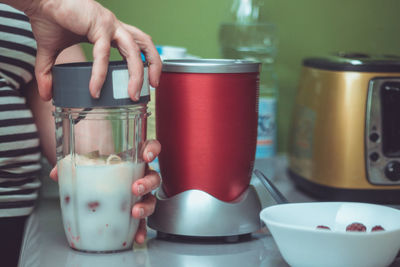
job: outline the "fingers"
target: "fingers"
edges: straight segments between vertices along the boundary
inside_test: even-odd
[[[143,63],[138,55],[134,56],[130,52],[130,56],[126,57],[128,68],[129,76],[128,89],[128,93],[131,99],[135,100],[135,101],[139,100],[142,86],[144,77]]]
[[[155,196],[150,193],[145,195],[142,199],[142,201],[138,202],[133,206],[132,211],[132,216],[137,219],[142,219],[147,217],[151,215],[154,211],[156,203],[156,199]]]
[[[58,181],[58,177],[57,166],[54,166],[49,175],[51,179],[55,180],[53,181]]]
[[[110,43],[107,38],[103,38],[98,40],[94,43],[93,50],[93,65],[91,77],[89,85],[90,95],[95,98],[99,98],[101,89],[104,82],[106,78],[110,53]]]
[[[152,161],[158,156],[161,151],[161,144],[156,140],[147,140],[144,145],[143,153],[142,156],[143,158],[147,163]]]
[[[140,56],[140,49],[135,42],[132,35],[121,25],[116,31],[114,43],[116,44],[121,55],[126,59],[128,67],[129,77],[128,88],[128,93],[131,99],[135,101],[139,100],[141,88],[142,88],[144,71],[143,70],[143,63]]]
[[[149,171],[146,176],[136,181],[132,186],[132,190],[135,195],[139,196],[143,196],[142,200],[134,205],[132,209],[132,215],[134,218],[141,219],[138,230],[135,236],[135,240],[138,244],[142,244],[145,241],[147,232],[146,227],[146,223],[145,218],[151,215],[154,211],[156,203],[156,199],[151,193],[151,191],[157,188],[161,184],[161,179],[158,173],[154,171]],[[147,140],[144,146],[143,157],[146,162],[150,162],[156,157],[157,157],[161,150],[161,144],[156,140]]]
[[[39,94],[43,101],[49,101],[52,97],[52,79],[51,68],[54,64],[56,59],[55,54],[48,50],[42,49],[38,46],[35,65],[35,74],[38,85]]]
[[[145,54],[145,56],[149,64],[149,77],[150,85],[154,87],[155,88],[157,88],[159,84],[160,74],[161,76],[162,65],[161,60],[157,51],[154,51],[158,54],[156,55],[151,55]]]
[[[160,185],[161,179],[158,173],[154,171],[150,170],[146,176],[134,182],[132,186],[132,192],[137,196],[143,196],[155,189]]]
[[[141,219],[139,223],[138,229],[135,236],[135,242],[139,244],[143,244],[146,238],[147,232],[146,221],[145,219]]]
[[[150,36],[138,29],[130,25],[123,24],[126,29],[133,35],[136,43],[145,56],[146,59],[149,65],[149,78],[150,84],[154,87],[158,87],[160,77],[162,68],[162,62],[155,46]]]

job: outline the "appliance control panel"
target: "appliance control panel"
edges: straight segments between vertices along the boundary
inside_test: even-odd
[[[400,184],[400,78],[392,78],[385,77],[381,78],[375,78],[370,81],[368,91],[366,116],[365,149],[366,153],[365,157],[367,172],[367,176],[370,183],[378,185],[395,185]]]

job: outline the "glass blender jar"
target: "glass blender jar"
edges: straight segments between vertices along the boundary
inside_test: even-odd
[[[145,75],[140,100],[135,102],[130,99],[127,90],[129,77],[126,62],[110,62],[106,79],[99,99],[93,99],[90,95],[88,87],[92,68],[92,62],[55,65],[52,70],[53,78],[53,98],[55,111],[57,166],[59,181],[60,202],[65,233],[70,247],[77,250],[91,252],[110,252],[131,249],[139,221],[131,216],[132,205],[139,200],[132,192],[132,182],[144,176],[145,164],[142,158],[142,149],[146,136],[147,104],[150,98],[146,66],[144,70]]]

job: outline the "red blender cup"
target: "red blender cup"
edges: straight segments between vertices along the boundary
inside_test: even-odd
[[[190,189],[202,190],[223,201],[233,201],[248,188],[254,162],[257,134],[257,112],[259,64],[248,61],[222,60],[169,60],[164,63],[160,84],[156,91],[156,128],[157,138],[163,146],[159,159],[161,173],[163,180],[162,187],[168,197]]]

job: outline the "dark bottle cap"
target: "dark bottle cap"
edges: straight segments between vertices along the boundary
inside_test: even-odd
[[[90,94],[89,89],[89,85],[92,69],[93,62],[85,62],[61,64],[53,66],[52,70],[53,80],[53,103],[56,107],[71,108],[114,107],[132,105],[143,103],[147,103],[150,99],[150,92],[148,78],[148,69],[145,63],[144,68],[144,77],[139,101],[132,101],[129,96],[127,90],[129,77],[127,65],[126,61],[113,61],[109,63],[106,79],[101,90],[100,99],[94,99]]]

